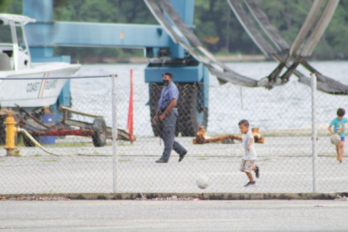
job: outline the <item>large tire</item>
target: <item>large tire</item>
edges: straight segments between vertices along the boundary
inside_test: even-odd
[[[6,125],[4,124],[5,118],[5,116],[0,116],[0,145],[4,145],[6,142]]]
[[[199,88],[194,84],[188,84],[179,86],[180,95],[178,104],[179,114],[179,118],[178,122],[180,131],[182,136],[189,137],[196,136],[197,130],[199,126],[204,126],[207,130],[208,118],[208,108],[202,106]]]
[[[93,131],[92,140],[95,147],[101,147],[105,146],[107,137],[107,129],[106,124],[104,119],[100,118],[96,118],[93,123],[93,127],[92,125]]]
[[[157,124],[154,124],[152,120],[155,115],[158,108],[158,102],[160,98],[161,93],[163,86],[163,85],[158,84],[154,83],[150,83],[149,87],[150,89],[150,119],[153,132],[155,136],[159,136],[160,134],[160,129]]]

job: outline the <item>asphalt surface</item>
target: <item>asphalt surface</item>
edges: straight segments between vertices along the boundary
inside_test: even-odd
[[[263,201],[0,201],[0,230],[9,231],[99,231],[140,231],[144,232],[175,231],[294,231],[348,231],[348,201],[339,200],[323,201],[310,200],[306,201],[267,200]]]
[[[240,144],[216,144],[192,145],[192,138],[179,138],[179,141],[190,151],[180,164],[177,155],[174,151],[168,164],[158,164],[154,161],[159,158],[163,148],[163,142],[160,146],[158,138],[140,138],[132,145],[125,143],[118,146],[119,159],[117,171],[118,175],[117,185],[117,192],[148,193],[197,193],[201,192],[219,193],[309,193],[313,191],[313,185],[311,147],[311,140],[307,137],[269,137],[264,144],[256,144],[261,177],[257,180],[256,188],[247,189],[243,187],[248,180],[245,174],[239,171],[242,152]],[[46,154],[38,148],[20,148],[22,156],[18,157],[12,157],[0,156],[0,194],[25,193],[113,193],[113,160],[110,146],[100,148],[90,147],[64,147],[47,147],[51,150],[61,155],[51,156]],[[343,163],[339,164],[336,159],[334,147],[330,145],[329,138],[320,139],[324,144],[318,144],[318,156],[316,168],[317,192],[327,193],[344,192],[348,191],[348,178],[347,173],[348,163],[345,156]],[[209,177],[209,187],[202,191],[197,186],[195,181],[203,175]],[[297,140],[297,147],[293,144]],[[4,148],[0,153],[4,153]]]

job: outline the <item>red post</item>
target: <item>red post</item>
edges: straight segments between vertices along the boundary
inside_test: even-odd
[[[131,69],[130,72],[130,91],[129,108],[128,114],[127,129],[129,134],[129,138],[132,144],[134,140],[133,131],[134,122],[133,119],[133,69]]]

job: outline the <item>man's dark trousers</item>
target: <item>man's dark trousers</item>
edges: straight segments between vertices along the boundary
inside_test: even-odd
[[[163,152],[162,159],[168,161],[170,157],[172,149],[180,155],[184,155],[187,151],[184,147],[174,140],[175,134],[176,124],[178,115],[178,111],[174,108],[165,118],[161,124],[160,123],[161,135],[162,140],[163,138],[165,148]]]

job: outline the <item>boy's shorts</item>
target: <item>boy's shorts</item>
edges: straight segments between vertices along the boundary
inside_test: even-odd
[[[255,160],[245,160],[243,159],[241,163],[240,171],[243,172],[251,172],[254,166],[255,162]]]
[[[343,141],[345,141],[345,137],[341,137],[341,141],[345,142]]]

